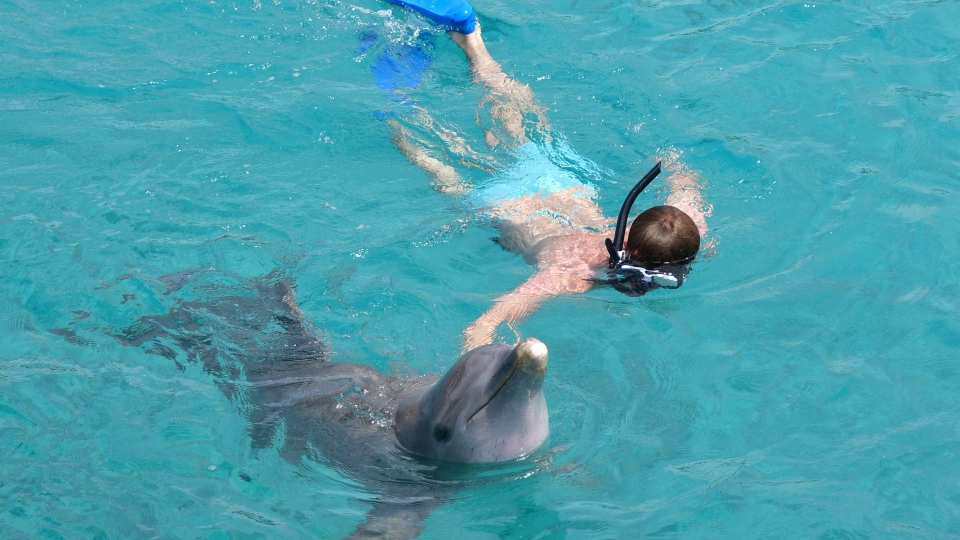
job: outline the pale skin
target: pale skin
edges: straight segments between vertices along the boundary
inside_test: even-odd
[[[535,311],[543,301],[554,296],[584,293],[594,285],[592,279],[609,261],[604,239],[612,236],[610,229],[615,220],[605,217],[587,189],[573,188],[546,194],[538,193],[503,201],[490,210],[500,234],[499,241],[504,248],[521,255],[538,270],[520,286],[495,300],[494,305],[464,330],[464,351],[495,341],[497,327],[506,323],[520,339],[514,326]],[[485,130],[485,141],[490,148],[501,143],[511,148],[529,141],[524,119],[536,118],[532,129],[546,129],[545,108],[537,103],[529,87],[510,78],[486,50],[479,27],[470,35],[450,31],[451,38],[466,53],[475,82],[483,85],[491,106],[490,113],[508,140],[503,142],[490,130]],[[706,218],[710,211],[702,197],[697,175],[685,169],[676,152],[662,156],[663,166],[668,172],[667,183],[670,189],[666,204],[679,208],[694,220],[703,239],[708,231]],[[390,122],[394,130],[393,141],[412,163],[419,166],[432,178],[435,188],[440,192],[455,193],[469,190],[472,186],[461,179],[453,167],[430,155],[422,148],[411,142],[411,134],[395,120]]]

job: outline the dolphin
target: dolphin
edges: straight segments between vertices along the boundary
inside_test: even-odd
[[[366,364],[332,361],[332,353],[293,302],[293,289],[287,280],[272,274],[208,299],[180,301],[167,314],[146,316],[113,336],[122,343],[173,359],[183,368],[183,362],[201,362],[229,398],[246,406],[252,443],[255,448],[277,447],[282,458],[298,465],[305,458],[317,460],[360,481],[378,499],[350,537],[414,538],[422,529],[419,523],[455,491],[467,486],[462,464],[502,462],[521,458],[542,446],[549,433],[548,411],[542,388],[548,360],[548,348],[536,338],[526,338],[516,345],[490,344],[464,353],[442,377],[416,377],[386,374]]]

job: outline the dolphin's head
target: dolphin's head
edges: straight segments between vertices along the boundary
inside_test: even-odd
[[[394,427],[398,442],[409,451],[427,457],[459,462],[494,462],[518,458],[539,447],[547,437],[549,430],[547,409],[542,388],[548,357],[547,347],[537,339],[527,338],[514,347],[506,345],[486,345],[464,354],[445,376],[432,386],[416,389],[403,397],[397,409]]]

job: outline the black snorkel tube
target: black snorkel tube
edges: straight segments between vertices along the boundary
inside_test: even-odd
[[[622,261],[625,254],[623,248],[624,238],[630,211],[635,201],[639,195],[661,172],[661,163],[659,160],[654,166],[632,189],[627,196],[622,205],[618,217],[615,232],[613,240],[608,238],[604,241],[609,254],[609,267],[612,269],[617,267]]]

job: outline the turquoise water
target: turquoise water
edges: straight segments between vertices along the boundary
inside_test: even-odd
[[[426,519],[423,538],[846,537],[944,537],[960,534],[960,364],[957,172],[960,168],[960,2],[642,2],[476,1],[490,51],[548,107],[553,130],[604,171],[594,182],[606,213],[615,214],[624,193],[662,151],[676,150],[704,178],[716,255],[700,260],[683,288],[631,300],[607,289],[550,301],[518,328],[548,344],[552,358],[545,389],[551,412],[552,437],[518,474],[465,489]],[[241,283],[281,272],[295,284],[300,305],[340,359],[412,373],[441,372],[458,355],[462,330],[502,294],[527,279],[533,269],[489,240],[495,229],[431,189],[428,180],[397,151],[374,111],[405,111],[375,86],[371,68],[378,53],[431,27],[419,18],[376,2],[0,2],[0,468],[0,531],[8,538],[337,538],[362,521],[374,495],[336,466],[311,460],[293,464],[272,451],[252,450],[243,414],[198,363],[175,362],[120,343],[108,335],[188,299],[211,300],[216,286],[171,290],[185,271],[205,283]],[[480,89],[471,84],[463,54],[439,34],[431,65],[411,97],[479,150],[484,140],[474,121]],[[357,40],[371,29],[381,36],[372,50],[360,53]]]

